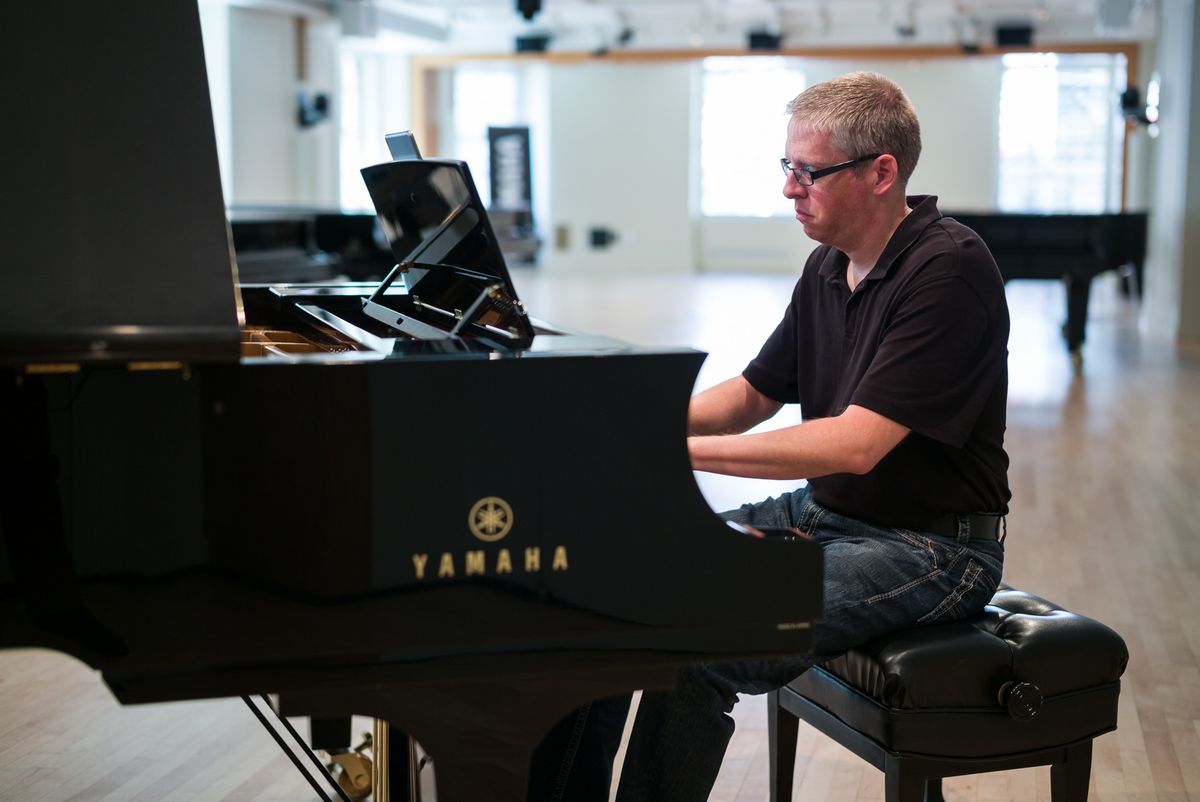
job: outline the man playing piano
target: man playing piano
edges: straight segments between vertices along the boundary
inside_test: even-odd
[[[786,684],[814,663],[891,630],[969,616],[986,605],[1002,576],[1002,520],[1010,497],[1003,439],[1006,418],[1008,313],[1000,274],[986,247],[971,230],[939,214],[934,196],[905,196],[921,147],[917,114],[899,86],[877,74],[853,73],[810,87],[789,103],[783,189],[807,235],[821,244],[807,261],[783,318],[743,373],[692,398],[689,450],[695,469],[737,476],[808,481],[794,492],[740,508],[725,517],[753,528],[797,528],[821,544],[824,557],[824,618],[813,626],[813,655],[735,664],[701,664],[681,670],[674,690],[643,692],[617,793],[619,800],[706,800],[735,726],[729,714],[740,693],[762,693]],[[568,775],[559,767],[559,798],[607,798],[608,785],[592,756],[579,755]],[[745,433],[789,403],[800,403],[805,422],[773,431]],[[601,706],[587,721],[593,730],[606,720]],[[582,745],[613,742],[584,731]]]

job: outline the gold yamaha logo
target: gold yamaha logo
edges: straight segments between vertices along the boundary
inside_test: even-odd
[[[460,552],[443,552],[439,555],[428,552],[416,552],[411,555],[413,577],[416,581],[469,579],[478,576],[509,577],[522,573],[529,575],[569,571],[568,551],[566,545],[544,546],[539,544],[512,548],[500,547],[471,549]],[[483,542],[494,543],[503,539],[512,529],[514,518],[511,506],[499,497],[489,496],[481,499],[472,506],[468,518],[468,526],[473,536]],[[544,548],[547,560],[543,560]]]
[[[490,496],[481,499],[474,504],[468,517],[468,523],[471,533],[479,540],[485,542],[495,542],[500,540],[508,534],[512,527],[514,518],[512,510],[509,504],[499,497]]]

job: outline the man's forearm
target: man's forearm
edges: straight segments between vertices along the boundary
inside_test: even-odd
[[[840,447],[820,431],[819,420],[784,429],[752,434],[704,436],[690,437],[688,442],[693,468],[697,470],[742,477],[769,479],[797,479],[817,477],[850,470],[851,461],[842,457]]]
[[[839,417],[819,419],[782,429],[754,434],[690,437],[688,442],[693,468],[697,470],[743,477],[771,479],[796,479],[817,477],[837,473],[866,473],[907,435],[909,429],[861,407],[852,407]]]
[[[767,419],[778,411],[782,405],[762,395],[740,376],[736,376],[693,397],[689,406],[688,435],[711,435],[741,433]]]

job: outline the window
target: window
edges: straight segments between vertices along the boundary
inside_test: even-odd
[[[1036,53],[1003,55],[999,114],[998,209],[1013,212],[1098,212],[1119,210],[1121,203],[1124,123],[1119,111],[1119,93],[1124,89],[1125,57],[1121,54],[1068,54]]]
[[[781,194],[783,182],[778,165],[786,137],[785,103],[805,89],[804,74],[796,60],[777,56],[764,57],[711,57],[703,60],[700,136],[700,207],[703,216],[762,217],[791,214],[790,206]]]
[[[338,104],[339,136],[339,197],[342,208],[352,210],[368,210],[373,209],[369,194],[358,171],[363,165],[376,163],[383,160],[366,156],[363,113],[364,73],[360,59],[353,53],[342,52],[340,66],[341,90]]]
[[[447,152],[449,157],[468,162],[484,207],[490,206],[490,157],[487,130],[489,126],[506,126],[518,123],[519,83],[517,72],[510,64],[463,64],[453,70],[453,119],[452,142]]]
[[[391,158],[384,138],[385,134],[410,128],[407,93],[408,78],[406,68],[401,68],[385,54],[371,52],[354,44],[343,43],[340,56],[340,91],[334,105],[339,122],[339,198],[343,209],[367,211],[373,210],[373,205],[360,173],[362,167],[387,161]]]

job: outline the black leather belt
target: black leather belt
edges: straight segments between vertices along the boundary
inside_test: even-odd
[[[958,518],[967,517],[970,529],[970,539],[976,539],[1003,540],[1004,528],[1003,524],[1004,516],[995,514],[987,514],[975,513],[963,516],[957,515],[948,515],[944,516],[929,526],[926,531],[952,539],[957,539],[959,532]]]

